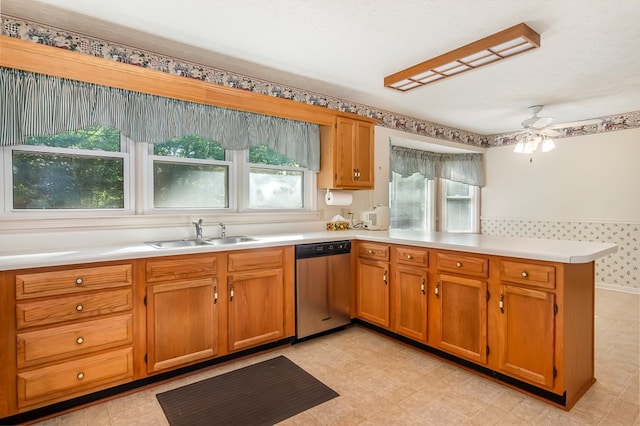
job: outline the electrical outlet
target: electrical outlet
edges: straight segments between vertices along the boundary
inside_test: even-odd
[[[342,208],[341,211],[341,216],[348,220],[351,219],[351,216],[353,213],[352,209],[348,208]]]

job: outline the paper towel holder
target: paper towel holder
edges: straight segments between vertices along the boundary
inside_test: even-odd
[[[350,193],[342,193],[338,194],[337,192],[332,193],[328,187],[325,196],[325,203],[328,205],[347,206],[352,204],[352,197]]]

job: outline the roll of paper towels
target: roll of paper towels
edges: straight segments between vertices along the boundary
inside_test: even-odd
[[[332,206],[346,206],[351,205],[352,201],[352,194],[343,192],[333,192],[327,191],[325,197],[325,201],[327,205]]]

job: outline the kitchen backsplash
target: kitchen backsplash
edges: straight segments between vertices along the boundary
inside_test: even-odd
[[[485,235],[563,240],[590,241],[613,243],[618,244],[618,252],[596,261],[596,283],[604,287],[608,287],[640,294],[640,223],[589,222],[585,221],[555,221],[504,219],[483,219],[481,221],[481,233]]]

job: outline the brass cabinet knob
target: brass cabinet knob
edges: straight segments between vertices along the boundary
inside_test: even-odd
[[[78,380],[82,380],[85,376],[83,372],[81,372],[77,374],[77,378]]]
[[[76,343],[80,345],[80,344],[84,343],[84,341],[83,337],[79,337],[76,339]]]
[[[461,262],[457,262],[456,265],[456,267],[460,268],[462,267],[462,263]]]
[[[84,308],[82,304],[78,304],[76,307],[76,310],[79,312],[83,311]]]
[[[75,282],[78,285],[82,285],[83,283],[83,278],[80,277],[76,279]]]
[[[527,278],[528,277],[528,273],[525,271],[524,270],[521,274],[521,275],[523,278]]]

